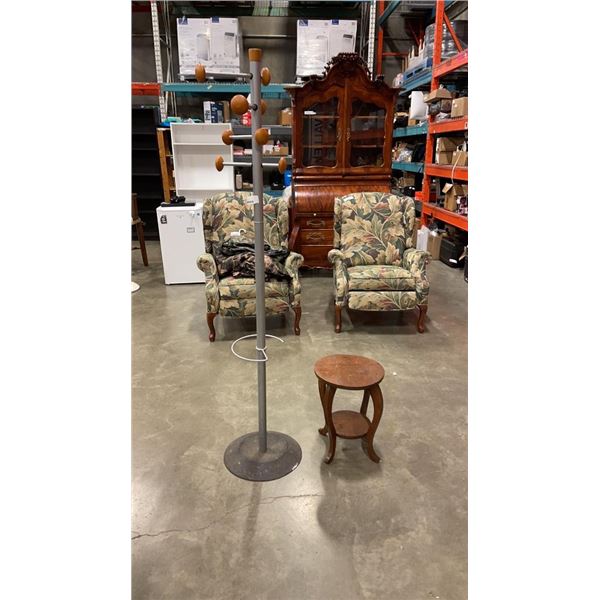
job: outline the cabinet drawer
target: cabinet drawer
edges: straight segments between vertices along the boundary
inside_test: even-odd
[[[301,245],[316,246],[322,245],[333,246],[333,229],[305,229],[300,231],[300,241]]]
[[[299,217],[295,221],[300,225],[301,229],[329,229],[333,230],[333,217],[330,216],[316,215],[317,216]]]

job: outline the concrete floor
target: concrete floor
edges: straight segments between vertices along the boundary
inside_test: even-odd
[[[208,343],[204,291],[201,285],[164,286],[159,243],[149,242],[150,267],[143,267],[139,251],[133,252],[133,280],[142,286],[133,296],[133,403],[132,407],[133,481],[133,599],[243,599],[310,600],[325,599],[464,600],[467,596],[467,287],[461,272],[434,261],[430,266],[430,305],[425,334],[416,333],[416,313],[344,313],[342,334],[335,335],[331,276],[307,275],[303,277],[302,336],[293,336],[292,315],[269,317],[266,331],[284,338],[286,343],[270,342],[268,370],[268,428],[286,433],[298,440],[304,456],[298,469],[283,479],[265,483],[251,483],[232,476],[223,465],[223,451],[234,438],[256,429],[256,368],[230,354],[231,341],[254,330],[254,320],[216,319],[217,342]],[[332,353],[356,353],[377,359],[387,371],[383,382],[384,414],[375,438],[375,450],[383,457],[380,465],[369,461],[357,440],[339,440],[333,464],[322,463],[327,441],[316,432],[324,423],[312,364],[320,357]],[[333,406],[359,409],[362,394],[339,390]],[[240,349],[252,356],[253,341]]]

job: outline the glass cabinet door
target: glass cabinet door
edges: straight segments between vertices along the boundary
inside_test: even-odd
[[[384,167],[384,149],[386,112],[384,107],[353,97],[350,109],[350,127],[347,133],[347,140],[349,144],[349,167]]]
[[[308,102],[304,107],[302,119],[303,142],[302,163],[304,167],[335,167],[338,161],[337,150],[340,129],[339,102],[338,96],[334,96],[327,100],[320,102]]]

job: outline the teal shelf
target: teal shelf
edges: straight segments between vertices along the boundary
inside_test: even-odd
[[[196,94],[232,96],[238,94],[242,94],[246,95],[250,93],[250,84],[242,83],[228,83],[224,82],[206,83],[181,82],[177,83],[161,83],[161,90],[164,92],[185,93]],[[261,93],[263,98],[279,99],[284,98],[289,98],[288,93],[284,88],[287,84],[271,84],[268,86],[262,86]]]
[[[417,76],[409,82],[402,86],[400,93],[400,95],[404,95],[412,91],[422,87],[427,86],[431,83],[432,76],[431,67],[421,73],[423,74]]]
[[[291,164],[292,155],[279,155],[273,156],[271,155],[267,156],[263,155],[262,159],[264,163],[277,164],[282,157],[286,158],[286,163]],[[252,166],[252,155],[236,155],[234,154],[233,158],[234,162],[239,163],[246,163],[250,166]]]
[[[392,161],[392,169],[408,171],[418,173],[423,173],[423,163],[418,163],[404,162]]]
[[[292,137],[292,126],[272,125],[264,124],[261,126],[271,130],[271,136],[276,137]],[[251,134],[251,127],[241,126],[237,125],[233,125],[232,128],[234,135],[245,134]]]
[[[382,27],[383,25],[400,4],[400,0],[392,0],[384,11],[381,15],[378,20],[378,27]]]
[[[397,128],[393,130],[393,138],[400,138],[419,135],[423,135],[427,134],[428,130],[428,124],[425,120],[422,125],[414,126],[410,126],[401,128]]]

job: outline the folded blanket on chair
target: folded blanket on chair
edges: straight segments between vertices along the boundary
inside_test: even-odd
[[[247,242],[228,240],[220,244],[213,244],[213,252],[219,276],[247,277],[254,278],[256,269],[254,244]],[[279,280],[291,280],[284,267],[285,260],[290,252],[285,249],[273,249],[266,243],[264,247],[265,257],[265,282],[272,279]]]

